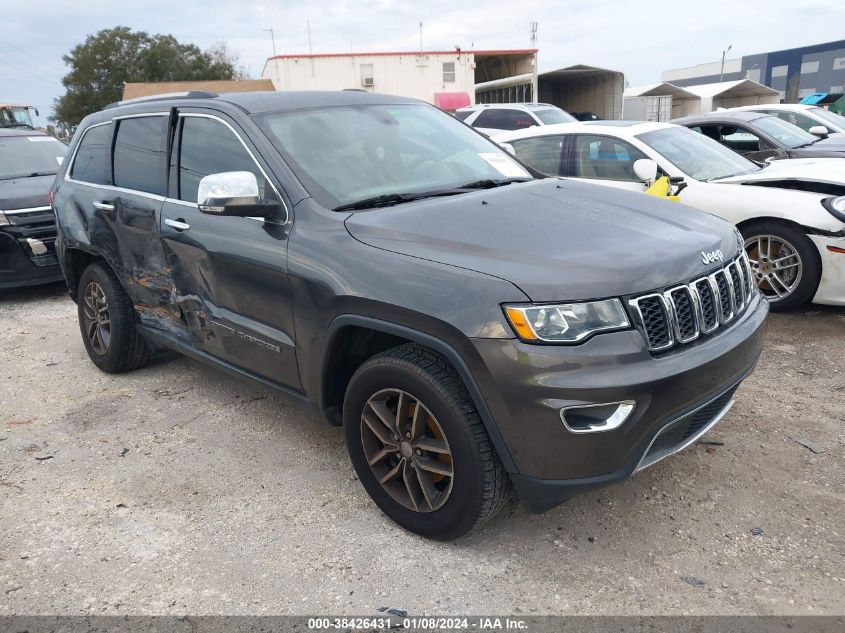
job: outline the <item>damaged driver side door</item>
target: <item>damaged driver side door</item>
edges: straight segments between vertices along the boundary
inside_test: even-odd
[[[174,120],[169,166],[168,195],[163,204],[161,233],[174,288],[171,298],[171,310],[178,312],[189,333],[192,347],[227,364],[296,391],[301,388],[295,353],[292,304],[287,269],[288,228],[283,198],[241,133],[233,123],[220,116],[195,112],[180,112]],[[256,176],[262,197],[280,201],[278,218],[221,217],[201,213],[197,205],[198,182],[206,175],[232,171],[250,171]]]

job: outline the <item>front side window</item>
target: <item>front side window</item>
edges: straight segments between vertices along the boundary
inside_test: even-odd
[[[443,83],[453,83],[456,81],[455,62],[445,62],[442,64],[443,72]]]
[[[678,168],[681,172],[699,181],[705,181],[732,176],[749,174],[758,171],[760,167],[747,159],[725,147],[718,142],[702,134],[680,126],[674,126],[641,134],[636,137]]]
[[[111,146],[113,123],[91,127],[86,131],[78,147],[71,170],[71,178],[93,184],[112,185],[111,172]]]
[[[0,136],[0,180],[10,180],[16,178],[20,178],[55,175],[59,170],[67,148],[65,144],[49,136],[34,135],[32,136]]]
[[[820,125],[819,122],[808,116],[797,112],[785,110],[771,110],[766,112],[766,114],[772,115],[793,125],[797,126],[808,132],[811,127]]]
[[[818,107],[814,107],[812,110],[814,115],[834,126],[835,126],[841,129],[845,129],[845,117],[830,110]]]
[[[114,185],[120,187],[164,196],[166,192],[165,172],[167,145],[168,116],[151,116],[122,119],[118,123],[114,147]]]
[[[727,125],[723,125],[719,127],[719,139],[722,144],[737,152],[754,152],[763,150],[767,148],[767,144],[758,136],[746,128],[737,126]]]
[[[819,138],[807,132],[778,118],[770,116],[766,116],[754,120],[754,124],[763,132],[774,138],[785,147],[792,149],[813,143]]]
[[[248,171],[255,174],[262,197],[270,197],[265,190],[267,183],[263,175],[254,161],[235,134],[224,124],[216,120],[204,117],[182,117],[180,137],[180,149],[178,173],[178,199],[189,202],[197,202],[197,195],[200,179],[211,174],[234,171]]]
[[[254,119],[318,203],[328,208],[359,202],[375,196],[419,193],[458,188],[462,185],[485,180],[499,181],[514,178],[530,179],[530,174],[502,149],[437,108],[427,105],[398,104],[324,107],[259,115]]]
[[[525,163],[544,174],[552,176],[562,175],[561,164],[563,143],[565,137],[560,135],[554,135],[515,140],[511,142],[518,157]]]
[[[624,141],[608,137],[592,135],[576,135],[574,139],[574,153],[571,173],[574,177],[639,182],[640,180],[636,175],[633,169],[633,164],[636,160],[647,158],[642,152]]]

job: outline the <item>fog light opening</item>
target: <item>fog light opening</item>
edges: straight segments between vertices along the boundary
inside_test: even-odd
[[[609,431],[619,428],[630,416],[636,406],[636,402],[631,400],[621,401],[621,402],[581,405],[562,408],[560,414],[563,422],[567,429],[574,433],[591,433]]]

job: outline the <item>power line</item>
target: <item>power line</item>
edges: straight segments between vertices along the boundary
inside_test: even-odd
[[[34,60],[41,65],[51,70],[51,71],[58,72],[57,67],[53,66],[53,62],[46,62],[41,58],[37,57],[24,49],[3,38],[0,38],[0,43],[4,43],[9,46],[30,58]]]
[[[2,53],[18,64],[20,69],[25,71],[30,75],[40,75],[43,79],[47,79],[51,81],[60,80],[63,74],[62,72],[50,71],[45,70],[32,65],[32,63],[8,51]],[[13,65],[6,65],[6,68],[18,69]]]

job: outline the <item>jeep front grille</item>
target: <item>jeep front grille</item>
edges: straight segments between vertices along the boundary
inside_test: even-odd
[[[665,351],[679,344],[689,343],[704,335],[709,334],[735,320],[749,304],[756,290],[747,257],[744,253],[711,274],[685,284],[671,287],[663,291],[636,297],[628,301],[635,325],[643,335],[650,351]]]

